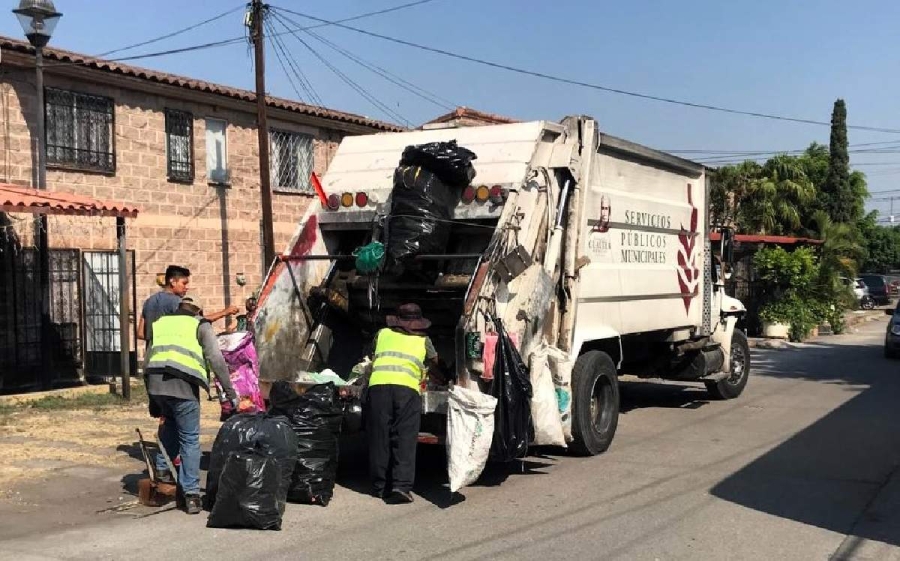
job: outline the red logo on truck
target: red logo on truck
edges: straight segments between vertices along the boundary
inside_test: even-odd
[[[677,259],[678,263],[677,276],[686,313],[688,313],[699,283],[700,271],[696,264],[696,254],[698,211],[692,200],[692,185],[687,184],[687,199],[691,209],[690,228],[686,229],[682,223],[681,232],[678,236],[680,246],[677,252]]]

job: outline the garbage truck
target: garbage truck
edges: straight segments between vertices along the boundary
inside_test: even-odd
[[[488,393],[492,384],[481,351],[499,319],[526,362],[537,347],[550,345],[571,359],[569,450],[580,455],[596,455],[609,448],[617,428],[620,377],[633,376],[703,384],[714,399],[738,398],[749,380],[750,356],[746,334],[736,326],[746,311],[742,303],[724,293],[733,235],[710,224],[708,179],[705,166],[601,132],[594,118],[571,115],[560,122],[542,121],[354,136],[343,139],[320,185],[320,196],[300,220],[294,236],[267,273],[253,320],[263,392],[276,380],[288,380],[301,392],[318,379],[309,374],[324,372],[347,380],[371,351],[371,341],[390,315],[404,302],[418,303],[432,324],[429,334],[454,384]],[[436,274],[416,276],[358,272],[355,252],[373,241],[383,241],[390,227],[393,178],[402,152],[407,146],[452,140],[476,154],[474,180],[462,189],[448,221],[449,241],[444,251],[414,256]],[[446,426],[448,388],[430,380],[421,395],[423,416],[420,442],[440,442]],[[359,427],[359,403],[347,407],[346,427]],[[714,229],[721,242],[714,252],[710,240]]]

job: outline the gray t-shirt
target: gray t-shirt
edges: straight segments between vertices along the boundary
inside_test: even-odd
[[[177,311],[181,301],[181,297],[173,293],[165,291],[160,291],[147,299],[144,303],[142,310],[142,316],[144,320],[145,337],[147,349],[149,349],[150,342],[152,339],[152,324],[160,318],[173,313]]]

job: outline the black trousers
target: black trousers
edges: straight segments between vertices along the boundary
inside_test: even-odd
[[[412,389],[396,385],[377,385],[368,388],[366,419],[366,428],[369,451],[370,473],[375,491],[380,493],[388,489],[395,491],[410,492],[413,486],[415,475],[416,449],[420,424],[421,400],[419,393]]]

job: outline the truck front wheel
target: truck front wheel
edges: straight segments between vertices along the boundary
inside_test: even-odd
[[[619,395],[618,382],[615,364],[607,354],[599,351],[590,351],[579,357],[575,363],[572,374],[572,431],[573,441],[570,445],[570,449],[573,453],[584,456],[600,454],[608,449],[616,432],[619,410]]]
[[[746,335],[741,330],[735,330],[732,337],[731,350],[731,364],[729,377],[715,382],[709,381],[705,383],[707,390],[713,398],[721,400],[738,398],[743,391],[747,384],[750,371],[750,350]]]

